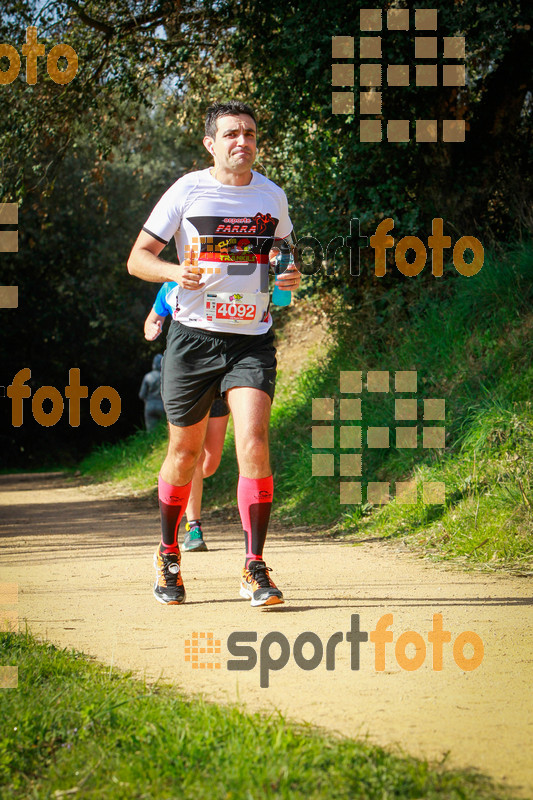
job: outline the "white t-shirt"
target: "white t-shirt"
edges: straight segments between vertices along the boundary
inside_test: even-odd
[[[203,290],[192,291],[176,286],[171,304],[174,309],[172,316],[182,324],[208,330],[248,334],[263,334],[271,327],[272,321],[269,313],[268,254],[275,240],[288,237],[292,230],[285,193],[275,183],[253,170],[250,185],[233,186],[220,183],[206,169],[187,174],[171,186],[156,205],[142,229],[165,244],[174,236],[179,262],[191,257],[202,273]]]

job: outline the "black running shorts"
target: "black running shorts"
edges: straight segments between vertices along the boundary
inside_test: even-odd
[[[210,412],[210,417],[220,417],[228,415],[230,411],[229,407],[225,399],[218,393],[213,401]]]
[[[214,332],[185,326],[179,322],[172,320],[167,339],[167,347],[162,361],[161,380],[161,392],[168,420],[171,424],[183,427],[192,425],[203,419],[210,411],[214,399],[233,387],[253,387],[266,392],[273,400],[275,385],[276,361],[273,330],[257,335],[238,334]]]

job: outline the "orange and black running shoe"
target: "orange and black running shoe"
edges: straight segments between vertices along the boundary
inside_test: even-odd
[[[181,553],[162,553],[159,546],[154,555],[154,566],[156,570],[156,578],[153,590],[153,594],[158,601],[163,604],[181,604],[185,601],[186,595],[180,570]]]
[[[250,561],[248,568],[243,569],[240,592],[240,596],[247,599],[251,599],[251,606],[259,606],[280,604],[284,602],[283,595],[281,591],[277,588],[269,576],[270,568],[266,567],[265,562],[261,560]]]

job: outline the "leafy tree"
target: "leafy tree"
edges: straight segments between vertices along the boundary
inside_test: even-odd
[[[134,404],[138,379],[149,363],[149,351],[142,337],[141,324],[156,288],[130,278],[124,268],[130,246],[154,201],[181,173],[207,164],[201,145],[204,110],[211,101],[239,95],[256,107],[260,119],[259,158],[263,170],[287,190],[298,235],[310,233],[325,245],[336,236],[348,236],[350,218],[359,217],[363,234],[370,234],[381,217],[394,217],[396,238],[410,233],[427,239],[433,217],[443,217],[452,240],[463,234],[477,235],[485,244],[525,236],[531,228],[531,106],[533,53],[530,5],[523,0],[440,0],[438,36],[466,36],[466,87],[383,87],[383,120],[463,118],[467,126],[466,143],[360,143],[357,115],[331,114],[331,36],[352,35],[356,42],[354,94],[357,108],[359,11],[369,3],[268,0],[109,0],[105,5],[95,0],[4,0],[0,14],[0,41],[12,43],[20,52],[28,25],[36,25],[46,51],[59,42],[69,43],[79,55],[79,72],[70,84],[58,85],[46,74],[44,57],[38,60],[38,83],[27,85],[23,68],[14,83],[0,87],[0,201],[20,201],[20,254],[1,254],[2,284],[19,284],[21,301],[19,311],[5,311],[0,343],[4,357],[4,385],[21,366],[31,366],[34,385],[65,386],[70,366],[79,366],[85,383],[115,385],[129,402],[120,424],[107,431],[83,424],[79,436],[62,421],[55,429],[6,430],[7,450],[39,445],[49,451],[60,438],[84,449],[93,437],[119,435],[140,420],[140,406]],[[320,272],[315,284],[338,285],[350,305],[370,291],[390,298],[390,284],[399,284],[395,298],[410,297],[411,283],[395,272],[376,284],[368,269],[357,279],[344,268]],[[414,72],[413,28],[408,32],[381,31],[384,64],[407,63]],[[409,8],[412,21],[418,2],[402,0],[393,7]],[[148,357],[140,369],[140,353]]]
[[[101,428],[90,418],[88,401],[82,401],[82,417],[79,429],[69,427],[66,407],[62,419],[53,428],[45,429],[32,420],[31,400],[25,400],[25,416],[22,428],[12,428],[9,407],[3,420],[2,451],[8,465],[45,459],[57,462],[70,454],[80,455],[97,441],[116,439],[142,424],[142,403],[136,398],[142,376],[150,367],[153,354],[164,350],[164,337],[150,346],[143,337],[143,323],[159,286],[129,277],[125,266],[131,246],[158,196],[188,168],[198,151],[178,138],[175,126],[168,125],[163,102],[154,112],[145,112],[123,134],[121,146],[110,151],[104,160],[91,136],[80,136],[56,168],[55,178],[45,194],[37,198],[35,191],[26,195],[19,218],[20,251],[16,254],[2,254],[2,283],[19,286],[19,309],[2,311],[4,324],[0,329],[0,349],[3,354],[1,384],[8,385],[21,367],[30,367],[32,392],[42,385],[56,386],[63,395],[71,367],[80,368],[82,384],[89,386],[89,396],[99,385],[111,385],[122,397],[122,414],[113,428]],[[165,257],[175,259],[171,244]]]

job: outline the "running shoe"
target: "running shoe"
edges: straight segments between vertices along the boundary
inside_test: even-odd
[[[261,560],[250,561],[249,567],[243,569],[240,592],[240,596],[247,599],[251,599],[251,605],[256,606],[271,605],[283,603],[284,601],[282,592],[277,588],[269,576],[270,568],[266,567],[265,562]]]
[[[158,601],[163,604],[181,604],[185,601],[186,595],[181,574],[180,565],[181,557],[181,553],[162,553],[159,546],[154,555],[154,566],[156,570],[156,578],[153,590],[153,594]]]
[[[182,547],[184,551],[207,551],[208,549],[203,539],[203,535],[200,521],[196,520],[191,523],[187,522],[185,527],[186,531]]]

